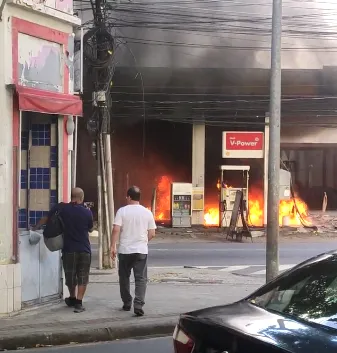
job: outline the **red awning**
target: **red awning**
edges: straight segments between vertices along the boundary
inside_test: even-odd
[[[31,88],[20,86],[16,86],[16,91],[18,95],[19,101],[19,110],[26,111],[37,112],[47,114],[65,115],[82,116],[82,102],[80,97],[69,94],[65,94],[56,92],[51,92],[43,90]]]

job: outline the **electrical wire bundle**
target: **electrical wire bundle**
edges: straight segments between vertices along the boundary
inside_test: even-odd
[[[96,24],[96,25],[85,33],[83,40],[84,45],[83,49],[84,59],[86,70],[90,75],[91,80],[87,81],[91,87],[86,87],[89,91],[98,92],[104,95],[105,104],[100,104],[100,103],[94,94],[91,98],[91,103],[94,107],[91,117],[87,120],[87,128],[92,134],[96,134],[100,132],[109,132],[110,126],[110,121],[111,99],[110,93],[115,67],[115,40],[103,23]]]
[[[85,71],[85,80],[86,84],[83,90],[87,93],[82,96],[85,105],[94,107],[90,116],[87,120],[87,129],[92,135],[96,135],[101,132],[109,133],[111,129],[111,116],[116,116],[111,114],[112,104],[111,93],[117,62],[117,57],[116,53],[121,46],[126,46],[137,65],[137,61],[132,50],[125,41],[120,40],[116,34],[115,25],[110,17],[111,13],[111,3],[107,3],[106,1],[90,0],[93,19],[84,23],[83,26],[86,30],[83,40],[83,48]],[[100,105],[96,97],[88,95],[88,92],[97,92],[104,93],[106,101],[104,106]],[[137,71],[137,76],[140,75],[142,90],[142,110],[145,124],[145,94],[143,86],[143,79],[141,73]],[[83,11],[83,3],[80,1],[80,11]]]

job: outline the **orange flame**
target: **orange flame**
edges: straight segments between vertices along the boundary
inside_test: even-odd
[[[170,220],[171,196],[171,185],[173,181],[171,177],[167,176],[161,176],[159,180],[159,182],[157,186],[156,203],[156,212],[155,219],[158,221]]]
[[[312,224],[308,218],[308,208],[305,202],[296,196],[295,199],[283,200],[280,201],[279,210],[279,224],[282,225],[284,217],[288,217],[288,224],[291,226],[299,226],[303,224],[310,225]],[[249,208],[248,223],[252,226],[263,226],[264,220],[263,192],[252,188],[249,193]],[[219,207],[213,203],[205,206],[204,224],[208,226],[219,225]]]
[[[210,226],[214,226],[214,225],[218,226],[219,224],[219,206],[215,205],[211,205],[213,206],[206,206],[204,216],[204,224]]]
[[[284,217],[288,217],[288,221],[289,225],[298,226],[304,223],[308,225],[312,225],[308,218],[308,208],[305,202],[297,197],[294,199],[280,201],[279,212],[279,224],[282,225]],[[165,221],[170,219],[171,199],[171,186],[173,179],[169,176],[164,175],[160,177],[157,187],[156,212],[156,216],[155,217],[157,221]],[[257,189],[251,188],[249,194],[249,208],[248,223],[252,226],[263,226],[264,220],[263,192]],[[204,220],[204,224],[208,226],[219,226],[219,205],[215,202],[205,205]],[[220,188],[220,182],[218,179],[217,184],[217,188]],[[232,186],[224,185],[224,187],[230,188]]]
[[[284,216],[289,216],[289,225],[302,225],[302,223],[308,225],[312,225],[308,218],[308,207],[304,201],[297,197],[293,199],[289,200],[284,200],[280,201],[279,212],[279,224],[282,225]]]

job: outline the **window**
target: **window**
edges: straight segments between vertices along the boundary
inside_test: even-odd
[[[337,255],[332,255],[323,261],[311,263],[299,268],[292,273],[286,274],[270,286],[268,284],[257,292],[249,299],[251,303],[261,307],[308,321],[331,327],[337,329]]]

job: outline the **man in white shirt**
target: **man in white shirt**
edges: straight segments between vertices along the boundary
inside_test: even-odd
[[[130,280],[131,270],[133,270],[135,281],[134,313],[138,316],[144,316],[143,307],[145,303],[145,298],[147,283],[147,269],[148,243],[155,235],[156,224],[152,212],[140,205],[141,190],[138,187],[134,186],[127,191],[127,206],[120,208],[117,212],[114,222],[111,245],[111,256],[114,260],[117,254],[117,242],[119,238],[118,252],[119,266],[119,275],[120,293],[123,304],[123,311],[130,311],[132,304],[132,297],[130,293]]]

